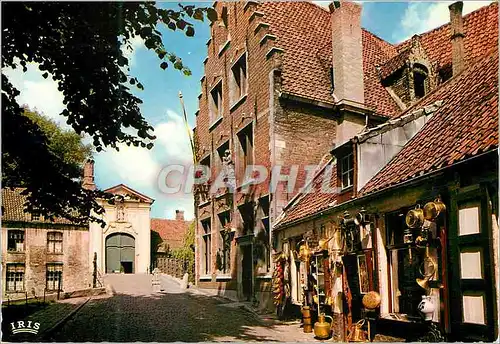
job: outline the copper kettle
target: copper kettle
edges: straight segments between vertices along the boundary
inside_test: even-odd
[[[332,324],[333,324],[333,318],[330,316],[326,315],[322,313],[318,316],[318,320],[319,321],[314,324],[314,333],[316,338],[321,339],[326,339],[330,337]],[[330,318],[330,319],[332,323],[327,322],[324,318]]]

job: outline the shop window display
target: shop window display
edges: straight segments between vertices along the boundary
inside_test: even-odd
[[[422,315],[418,308],[424,296],[431,294],[431,287],[437,287],[439,272],[439,264],[437,232],[437,226],[435,222],[419,219],[420,209],[418,205],[416,207],[403,209],[386,215],[387,245],[391,295],[390,310],[391,317],[396,320],[422,320]],[[435,300],[436,304],[440,300]]]

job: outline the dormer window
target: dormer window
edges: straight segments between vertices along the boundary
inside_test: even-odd
[[[415,65],[414,68],[413,72],[414,90],[415,98],[418,99],[424,97],[426,93],[427,89],[427,77],[428,75],[427,70],[424,66],[420,65]]]
[[[353,185],[354,169],[353,153],[349,153],[341,159],[341,173],[342,189],[345,189],[350,187]]]
[[[40,214],[41,213],[37,211],[33,211],[31,214],[31,221],[40,221],[41,219]]]

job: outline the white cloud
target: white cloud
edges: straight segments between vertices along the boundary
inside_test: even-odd
[[[188,164],[192,162],[192,153],[187,129],[183,117],[172,110],[167,109],[166,114],[168,121],[160,123],[155,126],[155,134],[157,137],[155,144],[155,149],[162,149],[163,157],[167,160],[166,163],[175,163]],[[188,129],[192,132],[192,128]]]
[[[135,65],[136,61],[135,55],[137,51],[138,50],[144,47],[144,40],[139,36],[134,36],[134,37],[130,39],[130,44],[132,48],[132,50],[127,48],[127,45],[122,45],[121,49],[124,56],[128,59],[129,64],[129,68]]]
[[[6,74],[11,82],[21,93],[17,98],[19,105],[28,105],[30,109],[35,109],[54,120],[60,124],[65,125],[66,118],[60,115],[65,107],[63,104],[63,94],[57,88],[57,84],[50,76],[46,79],[42,77],[42,72],[38,69],[38,65],[34,63],[27,64],[27,71],[23,73],[22,68],[11,69],[7,68],[1,72]]]
[[[419,34],[433,29],[449,22],[450,19],[448,6],[455,1],[446,1],[442,2],[431,3],[425,2],[415,2],[409,3],[407,8],[400,23],[400,27],[394,32],[393,37],[395,41],[400,42],[409,38],[415,34]],[[491,0],[489,1],[464,1],[463,12],[464,15],[474,11],[481,7],[485,6],[492,2]]]
[[[131,185],[131,187],[154,185],[157,176],[159,172],[160,168],[153,155],[152,151],[146,149],[141,147],[128,146],[125,144],[118,144],[119,150],[110,149],[97,155],[98,162],[95,165],[106,169],[106,174],[116,175],[117,184],[122,182]]]

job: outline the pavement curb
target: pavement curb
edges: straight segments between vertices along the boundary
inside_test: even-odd
[[[56,330],[60,327],[68,320],[74,315],[85,305],[89,302],[92,297],[89,297],[69,313],[66,315],[55,324],[51,327],[43,332],[40,336],[43,339],[48,339],[49,336]]]

